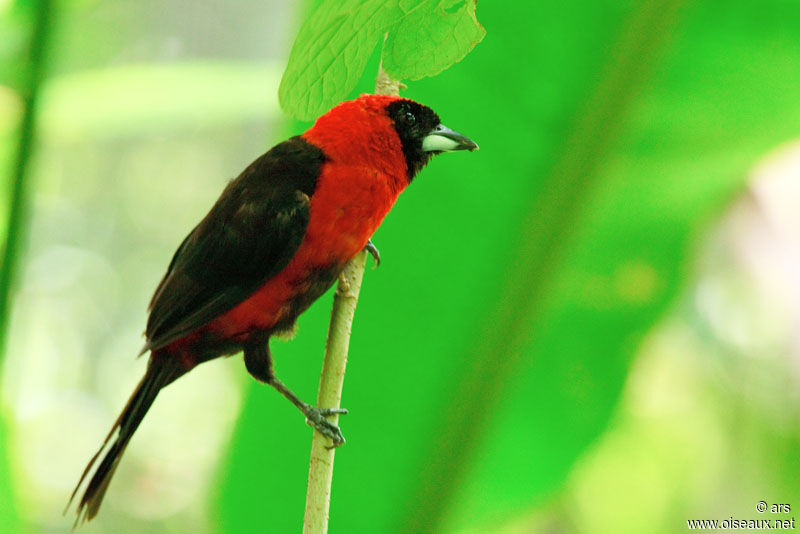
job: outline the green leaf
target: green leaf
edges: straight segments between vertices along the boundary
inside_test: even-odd
[[[279,102],[286,112],[303,120],[310,120],[325,112],[334,104],[344,98],[357,83],[372,52],[387,30],[403,16],[396,0],[347,0],[342,2],[328,1],[315,8],[300,30],[293,46],[279,89]]]
[[[396,79],[416,79],[437,74],[462,59],[486,34],[475,18],[475,0],[348,0],[343,2],[326,1],[313,10],[298,33],[279,90],[280,105],[286,112],[303,120],[314,119],[347,96],[361,77],[370,55],[383,37],[387,35],[384,51],[384,69]]]
[[[383,66],[386,72],[396,80],[417,80],[427,76],[434,76],[464,58],[485,36],[485,30],[478,22],[475,14],[476,0],[428,0],[412,2],[413,1],[400,1],[400,7],[405,11],[405,15],[389,34],[383,50]]]

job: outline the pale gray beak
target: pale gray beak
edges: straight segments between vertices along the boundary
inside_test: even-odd
[[[448,128],[439,123],[427,136],[423,138],[422,146],[422,150],[426,152],[440,152],[462,150],[467,150],[471,151],[479,148],[477,144],[465,136]]]

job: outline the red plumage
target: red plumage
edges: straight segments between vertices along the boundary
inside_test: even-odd
[[[319,119],[301,137],[315,146],[322,147],[329,160],[322,165],[315,191],[310,200],[310,217],[303,240],[288,265],[239,305],[202,327],[200,331],[228,338],[240,333],[271,328],[282,318],[282,309],[295,293],[302,291],[303,283],[315,268],[333,263],[344,264],[363,249],[409,181],[401,144],[392,122],[385,112],[385,106],[398,97],[372,95],[368,98],[345,102]],[[186,338],[182,338],[166,348],[179,346]],[[369,151],[359,150],[364,146],[374,147]]]
[[[472,141],[442,126],[433,110],[409,100],[390,96],[364,95],[358,99],[342,103],[323,116],[305,133],[279,144],[259,158],[226,187],[218,201],[178,248],[151,302],[144,350],[151,352],[147,371],[98,452],[91,460],[74,491],[73,498],[107,444],[111,445],[91,478],[78,505],[78,520],[94,518],[125,447],[161,389],[203,361],[242,351],[248,371],[258,379],[271,385],[297,405],[314,425],[337,445],[344,443],[338,428],[327,421],[321,411],[302,402],[273,375],[268,337],[291,329],[297,317],[334,283],[345,264],[364,248],[402,191],[433,154],[443,151],[478,148]]]

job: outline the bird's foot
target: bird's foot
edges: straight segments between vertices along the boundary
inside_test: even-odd
[[[332,444],[330,448],[335,448],[344,444],[345,440],[339,427],[327,419],[327,417],[340,414],[346,414],[348,410],[339,408],[316,408],[307,404],[302,410],[306,417],[306,423],[331,440]]]
[[[338,447],[346,442],[338,426],[326,419],[333,415],[348,413],[346,409],[338,408],[317,408],[306,403],[299,399],[290,389],[272,374],[268,383],[291,402],[305,415],[307,424],[313,427],[322,434],[332,440],[332,448]]]
[[[375,268],[379,267],[381,262],[380,254],[373,242],[369,240],[364,248],[373,258],[375,262]]]

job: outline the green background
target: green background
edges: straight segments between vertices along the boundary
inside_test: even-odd
[[[381,267],[367,270],[353,330],[342,404],[352,412],[340,421],[348,444],[336,453],[330,532],[684,532],[687,519],[790,519],[795,512],[758,514],[756,502],[799,504],[798,281],[789,251],[800,242],[796,225],[783,227],[772,209],[792,210],[800,195],[781,194],[753,169],[766,154],[800,134],[800,4],[788,1],[592,2],[573,0],[560,3],[480,2],[476,14],[487,35],[464,60],[436,76],[409,83],[404,95],[434,107],[445,124],[478,142],[480,152],[438,155],[414,181],[373,239],[383,255]],[[28,184],[30,217],[24,219],[12,313],[3,320],[8,333],[3,369],[0,439],[0,529],[4,532],[67,532],[72,520],[59,515],[75,481],[145,367],[136,359],[146,304],[175,247],[235,174],[274,142],[308,127],[285,118],[277,104],[278,83],[303,14],[284,2],[202,4],[88,1],[56,4]],[[301,529],[311,431],[284,399],[248,378],[239,356],[206,364],[164,391],[130,446],[93,529],[98,532],[295,532]],[[0,1],[0,162],[11,184],[27,68],[25,51],[39,3]],[[272,345],[277,375],[305,399],[315,398],[331,299],[327,294],[300,319],[297,338]],[[374,51],[352,96],[372,90],[380,53]],[[4,234],[11,198],[0,207]]]

